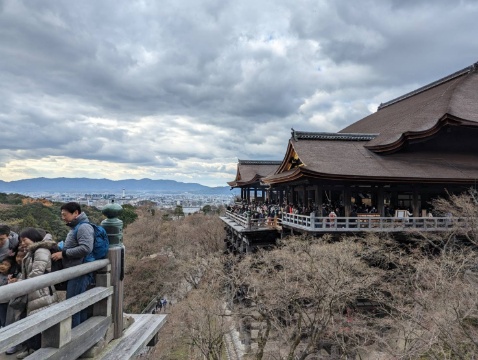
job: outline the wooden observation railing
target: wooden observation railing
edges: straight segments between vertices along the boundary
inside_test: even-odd
[[[136,322],[141,322],[145,326],[137,330],[137,334],[127,335],[128,329],[116,339],[114,335],[113,297],[116,289],[111,283],[110,261],[106,259],[92,262],[0,287],[0,303],[7,302],[11,299],[91,272],[96,271],[96,286],[82,294],[55,304],[45,309],[5,327],[0,330],[0,353],[4,352],[10,347],[18,344],[41,332],[42,337],[41,348],[26,358],[28,359],[76,359],[103,340],[110,343],[109,347],[97,349],[98,353],[93,353],[94,359],[128,359],[134,357],[142,348],[155,339],[157,333],[165,320],[165,315],[132,315]],[[91,306],[92,316],[75,328],[71,329],[71,318],[74,313]],[[127,344],[128,351],[118,351]]]
[[[102,224],[107,231],[110,239],[110,247],[107,259],[94,261],[33,278],[20,281],[0,287],[0,303],[5,303],[15,298],[92,272],[96,272],[96,283],[94,287],[83,293],[53,305],[5,327],[0,329],[0,354],[4,353],[7,349],[41,333],[41,348],[25,359],[76,359],[81,356],[99,359],[134,359],[146,345],[154,345],[157,339],[157,333],[165,321],[166,316],[149,314],[127,315],[128,319],[135,321],[128,327],[123,325],[123,299],[124,253],[124,247],[121,242],[122,236],[122,222],[115,217],[120,213],[120,208],[108,209],[102,212],[109,217]],[[89,307],[90,317],[78,326],[72,329],[71,324],[72,315]]]
[[[293,214],[283,214],[282,219],[282,225],[312,232],[356,232],[360,231],[371,232],[392,232],[415,231],[448,231],[451,226],[467,226],[467,219],[463,218],[437,217],[405,217],[401,218],[393,217],[381,217],[373,214],[355,217],[337,217],[333,218],[325,217],[318,217],[312,214],[310,216]]]
[[[465,227],[469,226],[469,219],[454,217],[381,217],[376,214],[361,215],[357,217],[338,217],[332,218],[315,216],[315,214],[307,215],[302,215],[285,213],[278,219],[277,223],[284,227],[318,233],[335,232],[357,232],[361,231],[370,232],[392,232],[415,231],[448,231],[452,226]],[[271,227],[267,223],[267,219],[254,219],[228,211],[226,211],[226,218],[249,230],[259,230]]]
[[[253,218],[249,215],[238,214],[230,211],[226,211],[226,217],[245,229],[248,230],[265,230],[275,228],[280,225],[281,219],[276,217],[270,224],[268,218],[261,218],[257,219]]]

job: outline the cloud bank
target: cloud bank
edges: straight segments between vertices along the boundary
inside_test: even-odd
[[[220,0],[184,1],[125,0],[32,2],[0,0],[0,128],[0,179],[8,181],[41,176],[108,178],[113,180],[134,178],[171,179],[213,186],[222,185],[234,178],[237,159],[282,159],[292,128],[305,131],[337,131],[376,110],[378,105],[472,64],[478,61],[478,43],[475,38],[478,31],[478,5],[473,1],[415,1],[273,0],[232,2]]]

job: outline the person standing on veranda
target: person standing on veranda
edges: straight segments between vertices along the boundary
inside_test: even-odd
[[[89,224],[89,220],[86,214],[82,212],[80,204],[72,201],[61,206],[61,215],[62,219],[70,229],[64,242],[63,250],[59,252],[55,252],[52,256],[52,261],[62,261],[64,268],[69,268],[84,263],[85,257],[89,255],[92,251],[94,246],[94,228]],[[89,273],[70,280],[68,281],[66,295],[67,299],[85,292],[87,288],[93,281],[93,274]],[[72,329],[87,319],[87,308],[72,316]]]

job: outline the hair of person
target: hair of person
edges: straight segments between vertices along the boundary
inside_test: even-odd
[[[38,229],[29,227],[30,228],[26,228],[21,231],[19,237],[20,239],[27,238],[34,242],[39,242],[43,240],[44,236],[42,236],[42,234]]]
[[[75,202],[69,202],[67,203],[62,205],[60,209],[61,210],[65,210],[72,214],[77,210],[79,215],[81,212],[81,207],[79,203]]]
[[[18,256],[22,256],[23,258],[26,254],[26,251],[19,246],[16,250],[14,256],[15,259]]]
[[[34,228],[41,234],[42,238],[42,239],[46,236],[48,232],[41,228]]]
[[[9,226],[4,224],[0,224],[0,235],[9,235],[11,230]]]

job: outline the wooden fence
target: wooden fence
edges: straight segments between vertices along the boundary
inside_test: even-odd
[[[0,287],[0,303],[4,303],[19,296],[72,279],[85,274],[96,272],[96,285],[89,290],[72,298],[62,301],[18,321],[6,327],[0,329],[0,353],[4,352],[9,348],[41,333],[41,348],[26,358],[29,359],[75,359],[79,357],[103,339],[107,343],[116,339],[116,344],[101,354],[95,355],[95,359],[119,358],[124,359],[133,358],[145,345],[154,343],[158,332],[165,320],[165,316],[145,315],[131,315],[135,320],[134,330],[129,331],[130,336],[124,336],[122,320],[119,336],[115,336],[114,322],[116,318],[123,317],[123,307],[113,306],[115,294],[118,290],[111,278],[111,269],[110,260],[106,259],[91,262]],[[71,328],[72,315],[90,306],[92,316],[75,328]],[[129,350],[123,349],[126,344]],[[113,311],[121,313],[114,315]]]

